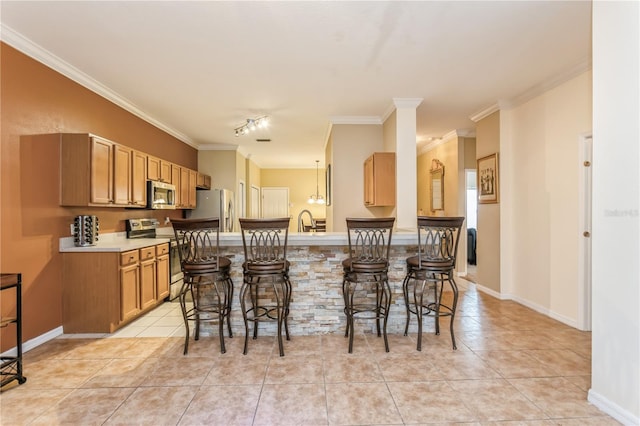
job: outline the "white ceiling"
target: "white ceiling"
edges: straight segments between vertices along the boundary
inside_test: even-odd
[[[232,145],[264,168],[315,167],[316,158],[324,164],[324,148],[331,123],[380,123],[393,110],[394,98],[423,98],[417,111],[418,144],[456,132],[473,132],[474,124],[470,117],[496,105],[507,108],[591,66],[591,1],[406,2],[402,1],[315,2],[179,1],[142,2],[112,1],[30,2],[1,1],[2,39],[91,88],[199,149]],[[234,129],[250,118],[268,114],[272,125],[265,131],[235,138]],[[255,138],[271,138],[271,143],[257,143]]]

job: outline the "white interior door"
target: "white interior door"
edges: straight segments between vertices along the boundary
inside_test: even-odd
[[[289,210],[289,188],[279,187],[262,187],[262,218],[275,218],[290,217]]]
[[[250,189],[251,193],[250,218],[260,218],[260,209],[261,205],[260,200],[260,188],[254,185],[252,185]]]
[[[237,210],[237,218],[242,218],[246,217],[246,187],[244,181],[240,180],[238,184],[238,193]]]

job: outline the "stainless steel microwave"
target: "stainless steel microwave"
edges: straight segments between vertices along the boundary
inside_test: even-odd
[[[176,188],[174,185],[157,181],[147,181],[147,208],[154,209],[176,209]]]

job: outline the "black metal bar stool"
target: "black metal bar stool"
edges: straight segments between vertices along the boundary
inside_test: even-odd
[[[186,331],[184,354],[187,355],[190,335],[189,328],[189,321],[195,321],[194,339],[199,340],[200,325],[201,321],[218,322],[220,345],[222,354],[226,352],[224,341],[224,322],[227,322],[229,337],[233,337],[230,321],[231,306],[233,293],[233,283],[230,276],[231,259],[219,255],[219,219],[214,217],[209,219],[191,219],[187,220],[175,219],[171,220],[176,238],[184,281],[179,294],[179,299],[182,310]],[[189,296],[193,304],[191,308],[187,308],[187,300]]]
[[[245,258],[243,265],[243,283],[239,293],[239,297],[245,326],[245,338],[243,354],[247,355],[249,330],[249,322],[253,322],[253,339],[257,339],[259,322],[268,321],[277,321],[277,337],[280,356],[284,356],[284,351],[282,337],[282,328],[284,324],[286,339],[290,340],[288,325],[289,308],[291,297],[291,283],[289,279],[289,270],[290,264],[286,258],[289,218],[259,219],[248,219],[240,218],[240,222]],[[247,298],[250,304],[247,308]]]
[[[386,329],[391,301],[391,292],[388,280],[389,252],[392,233],[395,218],[346,218],[347,223],[349,250],[349,257],[342,262],[343,268],[343,294],[345,306],[344,310],[347,320],[345,337],[349,336],[349,347],[348,352],[352,354],[354,330],[354,321],[356,317],[364,319],[375,319],[378,338],[383,334],[386,352],[389,348]],[[368,291],[372,291],[376,294],[374,302],[367,295]],[[384,325],[379,325],[382,319]]]
[[[439,318],[443,316],[450,316],[450,330],[453,348],[457,350],[453,326],[458,300],[458,289],[454,277],[456,257],[461,227],[464,221],[464,217],[427,217],[421,216],[417,218],[418,232],[418,255],[407,258],[407,273],[403,281],[403,290],[406,307],[406,323],[404,335],[408,333],[411,312],[418,317],[418,327],[417,350],[421,351],[422,335],[422,324],[423,316],[429,315],[435,317],[435,334],[440,335]],[[442,304],[445,281],[449,284],[452,291],[452,299],[450,303]],[[429,292],[433,292],[430,299]]]

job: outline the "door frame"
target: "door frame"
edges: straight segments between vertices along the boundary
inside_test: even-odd
[[[592,326],[592,196],[593,140],[591,132],[579,136],[579,167],[578,190],[579,205],[578,212],[578,262],[578,306],[577,325],[579,330],[590,331]],[[586,231],[589,235],[585,236]]]

